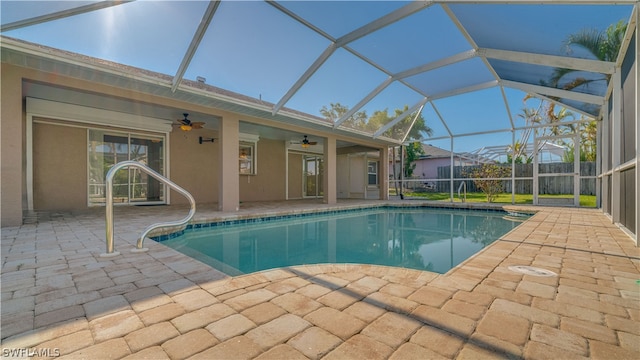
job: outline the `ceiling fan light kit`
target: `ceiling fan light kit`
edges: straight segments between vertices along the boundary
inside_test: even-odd
[[[180,126],[180,129],[184,131],[190,131],[193,129],[202,129],[205,123],[203,122],[193,122],[187,118],[189,114],[187,113],[183,113],[184,118],[182,119],[178,119],[177,121]]]
[[[304,135],[304,137],[301,143],[301,147],[303,148],[307,148],[312,145],[316,145],[318,143],[316,142],[309,141],[307,135]]]

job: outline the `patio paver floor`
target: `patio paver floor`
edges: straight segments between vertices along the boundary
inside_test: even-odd
[[[2,358],[31,358],[98,359],[275,359],[388,359],[569,358],[640,359],[640,250],[629,237],[597,209],[538,207],[536,215],[446,275],[405,269],[365,265],[311,265],[272,270],[231,278],[201,263],[147,239],[145,244],[150,250],[145,253],[130,253],[141,230],[150,222],[181,217],[185,207],[116,208],[116,249],[121,255],[101,258],[105,248],[104,212],[47,214],[22,226],[2,229]],[[279,212],[283,203],[244,204],[239,214],[220,214],[213,207],[198,209],[198,220]],[[558,276],[544,277],[521,274],[508,269],[514,265],[534,266],[555,272]],[[287,212],[313,208],[331,208],[313,201],[286,204]],[[372,205],[380,202],[346,202],[332,207]]]

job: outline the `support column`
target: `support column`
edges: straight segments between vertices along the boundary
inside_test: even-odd
[[[606,123],[608,120],[607,115],[607,111],[603,111],[603,120],[597,122],[596,158],[596,207],[602,211],[604,211],[604,201],[606,190],[604,189],[606,176],[602,174],[607,171],[607,163],[605,159],[606,153],[603,153],[606,146]],[[607,101],[604,106],[605,110],[607,107]]]
[[[327,137],[324,143],[324,174],[323,178],[324,186],[323,202],[326,204],[337,204],[337,164],[336,141],[335,137]]]
[[[638,241],[638,232],[640,229],[640,191],[637,190],[640,189],[640,127],[637,120],[640,118],[640,110],[639,106],[640,96],[640,64],[639,66],[640,56],[640,7],[636,3],[635,12],[635,41],[636,39],[635,48],[636,52],[635,57],[635,92],[636,98],[634,112],[635,110],[636,128],[635,147],[636,149],[635,160],[635,187],[636,191],[635,206],[635,229],[631,229],[635,233],[636,246],[640,248],[640,241]]]
[[[379,181],[380,193],[379,198],[383,200],[389,200],[389,148],[388,146],[378,150],[380,151],[379,162]]]
[[[1,109],[1,152],[1,171],[2,177],[0,191],[1,204],[0,209],[2,226],[18,226],[22,224],[24,187],[23,176],[23,142],[22,80],[19,71],[12,71],[11,66],[2,63],[2,78],[0,94]]]
[[[226,116],[220,121],[219,138],[219,151],[220,155],[219,168],[219,175],[218,210],[226,212],[234,212],[239,210],[239,165],[238,161],[239,155],[239,119],[234,117]]]
[[[579,208],[580,204],[581,175],[580,162],[580,148],[581,142],[580,133],[576,131],[574,135],[574,179],[574,206]]]
[[[613,109],[610,129],[612,136],[612,167],[613,171],[612,176],[611,213],[612,219],[614,223],[620,223],[620,217],[621,192],[620,188],[621,180],[619,168],[622,162],[621,159],[622,130],[622,100],[621,69],[618,67],[612,76],[613,88],[612,92],[613,102]]]
[[[516,183],[515,176],[515,170],[516,150],[516,146],[515,131],[513,130],[511,131],[512,135],[512,145],[511,149],[512,153],[511,170],[511,195],[512,205],[515,204]],[[521,146],[525,146],[526,149],[526,144],[521,144]],[[519,151],[518,154],[519,156]]]
[[[454,203],[454,172],[455,168],[454,155],[454,138],[452,135],[450,138],[450,202]]]

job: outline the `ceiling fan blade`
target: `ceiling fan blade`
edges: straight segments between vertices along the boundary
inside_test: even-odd
[[[303,139],[300,143],[304,146],[303,147],[315,145],[318,143],[315,141],[309,141],[308,136],[304,134]]]

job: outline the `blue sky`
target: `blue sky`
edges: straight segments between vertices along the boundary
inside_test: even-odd
[[[329,40],[300,24],[273,7],[261,1],[228,1],[221,4],[185,76],[190,79],[200,76],[207,78],[207,83],[267,101],[277,103],[304,72],[330,44]],[[136,1],[106,9],[3,33],[4,35],[168,74],[174,76],[208,1]],[[604,29],[610,24],[629,17],[632,6],[519,6],[487,5],[466,6],[451,4],[450,8],[480,47],[522,51],[538,51],[554,55],[563,55],[562,42],[566,36],[586,27]],[[472,48],[441,6],[435,5],[349,44],[351,48],[394,73],[454,55]],[[285,106],[317,115],[322,106],[335,102],[352,107],[386,79],[386,75],[344,49],[338,49]],[[307,2],[283,1],[283,5],[336,39],[408,3],[399,1]],[[507,128],[511,125],[498,87],[433,102],[455,134]],[[461,86],[478,84],[494,78],[478,58],[405,79],[408,83],[432,95]],[[2,24],[87,2],[72,1],[18,2],[2,1]],[[413,106],[423,97],[399,82],[395,82],[363,108],[370,116],[376,110],[401,108],[405,105]],[[472,151],[490,139],[494,144],[511,142],[511,133],[474,138],[466,137],[456,140],[456,151]],[[507,89],[506,94],[514,121],[518,122],[525,93]],[[435,136],[446,136],[446,132],[432,108],[427,104],[424,115]]]

